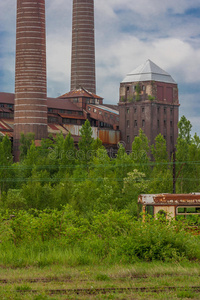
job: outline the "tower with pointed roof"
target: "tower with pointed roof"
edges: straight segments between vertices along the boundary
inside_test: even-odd
[[[127,75],[120,84],[120,97],[119,101],[120,121],[119,126],[121,133],[121,139],[125,142],[127,150],[131,150],[131,146],[134,139],[138,134],[140,127],[148,138],[151,144],[153,144],[156,136],[160,133],[163,135],[166,140],[168,152],[170,156],[176,143],[176,141],[178,134],[178,112],[179,108],[178,89],[177,83],[174,80],[169,74],[150,60],[147,60],[146,62],[138,67]]]

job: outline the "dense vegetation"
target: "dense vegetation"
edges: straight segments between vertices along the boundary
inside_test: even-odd
[[[116,155],[111,155],[111,151],[107,152],[99,139],[93,139],[90,124],[86,121],[81,130],[81,138],[76,148],[70,132],[64,139],[62,134],[42,140],[41,146],[35,147],[33,134],[21,137],[21,151],[20,162],[14,164],[12,156],[11,142],[7,136],[0,141],[0,189],[1,193],[0,202],[0,264],[5,265],[19,266],[34,265],[43,265],[59,262],[70,265],[96,263],[101,261],[114,262],[133,262],[139,260],[165,260],[200,259],[200,241],[199,236],[194,236],[186,232],[180,222],[170,223],[160,220],[149,220],[144,224],[137,216],[137,198],[140,193],[157,193],[172,192],[173,184],[172,163],[169,159],[166,148],[166,141],[160,133],[156,138],[155,144],[150,146],[147,138],[141,130],[132,145],[132,153],[127,154],[124,148],[120,143]],[[179,123],[179,135],[176,147],[176,191],[182,193],[198,191],[200,187],[200,139],[196,134],[191,138],[191,123],[183,116]]]
[[[87,265],[95,265],[103,263],[112,264],[134,263],[138,261],[152,261],[157,260],[169,262],[174,261],[200,260],[200,241],[199,236],[190,234],[185,231],[184,226],[180,221],[169,222],[162,219],[153,219],[149,218],[144,224],[141,219],[137,220],[126,211],[117,212],[110,209],[107,213],[98,213],[93,215],[90,220],[77,214],[70,205],[58,210],[48,210],[40,211],[36,210],[24,211],[15,211],[15,217],[9,219],[9,210],[0,215],[0,237],[1,241],[0,248],[0,262],[1,266],[18,267],[37,266],[42,267],[57,264],[68,266]],[[7,219],[5,219],[7,213]]]
[[[69,132],[65,139],[61,133],[55,138],[43,139],[40,147],[35,147],[33,134],[26,136],[22,135],[21,142],[21,158],[19,163],[13,163],[10,141],[6,135],[0,143],[0,188],[1,194],[0,207],[15,209],[36,209],[55,208],[60,209],[62,205],[69,204],[82,215],[89,217],[95,212],[104,212],[110,209],[117,211],[127,209],[132,216],[137,216],[137,198],[139,193],[155,193],[172,192],[173,184],[172,163],[167,155],[166,142],[161,133],[156,137],[155,144],[150,146],[147,138],[141,130],[138,137],[136,137],[132,145],[132,153],[128,154],[120,144],[116,155],[110,155],[104,147],[99,139],[93,140],[90,124],[86,121],[81,130],[81,138],[77,148],[75,148],[73,139]],[[177,179],[176,188],[177,193],[193,192],[200,190],[200,139],[196,134],[191,138],[191,123],[183,116],[179,123],[179,135],[176,147],[176,175]]]

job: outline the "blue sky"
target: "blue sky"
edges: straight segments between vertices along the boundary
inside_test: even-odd
[[[159,0],[95,0],[95,29],[96,51],[96,71],[97,93],[104,98],[104,102],[117,104],[119,95],[119,86],[126,74],[149,59],[166,71],[175,79],[179,86],[180,116],[184,114],[191,122],[193,126],[192,133],[197,132],[200,136],[200,28],[200,0],[169,0],[164,2]],[[47,62],[48,96],[55,97],[68,91],[70,87],[71,30],[72,0],[46,0],[47,46]],[[0,91],[5,92],[14,92],[15,45],[15,20],[16,0],[7,0],[0,2]]]

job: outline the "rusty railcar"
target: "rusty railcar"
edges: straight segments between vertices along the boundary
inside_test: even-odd
[[[190,217],[196,215],[200,216],[200,193],[192,193],[188,194],[143,194],[139,195],[138,200],[139,211],[152,216],[156,217],[156,215],[160,213],[165,215],[167,219],[173,218],[177,218],[181,216],[185,218],[192,218]]]

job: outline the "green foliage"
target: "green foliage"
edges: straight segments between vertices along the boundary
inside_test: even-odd
[[[93,215],[90,220],[81,217],[75,212],[71,206],[66,206],[59,210],[55,209],[51,210],[46,210],[14,211],[15,218],[0,222],[0,262],[2,266],[20,267],[37,266],[43,267],[57,263],[68,265],[83,265],[98,264],[103,261],[110,263],[133,263],[139,260],[148,261],[156,260],[165,261],[172,261],[176,262],[189,260],[200,259],[200,241],[198,236],[193,236],[184,230],[184,224],[176,221],[168,221],[160,219],[155,220],[147,216],[145,223],[131,216],[128,211],[122,210],[117,212],[112,210],[104,213],[100,212]],[[6,219],[9,212],[0,211],[1,220]],[[98,275],[99,280],[108,280],[107,277]]]
[[[94,140],[92,137],[92,129],[88,120],[87,119],[80,130],[80,137],[81,137],[78,144],[79,147],[78,158],[81,164],[88,164],[90,160],[93,155],[93,151],[92,147]]]
[[[179,137],[177,138],[185,140],[188,143],[192,142],[191,141],[191,132],[192,126],[190,121],[186,119],[185,115],[184,117],[183,115],[178,123],[179,133]]]
[[[139,135],[136,137],[135,138],[132,144],[132,157],[134,164],[136,164],[135,168],[136,168],[140,171],[145,173],[148,176],[150,172],[150,168],[149,164],[150,160],[149,155],[150,149],[149,145],[149,141],[148,139],[142,130],[141,128],[139,131]]]
[[[20,144],[20,160],[23,160],[26,156],[29,149],[32,143],[33,140],[34,142],[35,137],[34,133],[29,133],[26,135],[23,134],[25,133],[21,133]]]
[[[151,95],[148,95],[148,100],[153,101],[155,100],[155,97]]]
[[[139,101],[140,100],[141,88],[140,84],[138,82],[137,85],[135,87],[136,95],[136,99],[135,97],[136,101]]]

